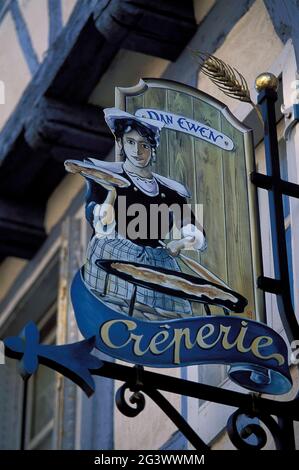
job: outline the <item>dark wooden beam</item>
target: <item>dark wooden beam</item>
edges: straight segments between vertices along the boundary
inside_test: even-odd
[[[99,107],[91,105],[71,105],[59,102],[55,100],[47,98],[43,98],[32,114],[25,127],[25,138],[30,147],[36,151],[42,151],[62,162],[68,158],[72,157],[81,159],[89,155],[93,155],[103,159],[113,145],[114,141],[113,137],[109,129],[104,120],[103,110]]]
[[[75,158],[82,159],[89,155],[103,159],[113,146],[114,140],[104,120],[102,108],[91,105],[69,105],[50,99],[42,98],[25,123],[25,129],[16,141],[14,146],[2,165],[0,171],[0,197],[17,197],[20,201],[24,198],[36,198],[44,202],[65,174],[62,162],[68,158]]]
[[[102,75],[106,71],[119,49],[119,44],[108,43],[97,29],[91,15],[78,35],[77,40],[48,88],[46,94],[51,97],[73,104],[74,102],[79,103],[86,103],[89,96]]]
[[[189,0],[182,2],[178,0],[128,0],[112,0],[108,2],[99,2],[93,13],[82,30],[75,45],[47,91],[48,96],[70,102],[85,103],[91,92],[101,77],[106,71],[119,49],[129,49],[174,61],[186,46],[195,32],[197,27],[194,16],[193,1]]]
[[[197,27],[194,15],[193,1],[187,0],[183,2],[180,0],[165,0],[162,2],[159,0],[128,0],[124,1],[112,0],[105,10],[95,11],[94,15],[96,27],[109,43],[120,44],[122,48],[129,49],[174,61],[186,46],[196,31]]]
[[[16,198],[20,200],[24,198],[30,198],[34,190],[36,199],[39,196],[31,185],[36,178],[39,178],[42,173],[48,157],[42,152],[36,152],[29,146],[24,137],[23,131],[16,140],[14,144],[0,168],[0,198]]]
[[[43,226],[44,208],[37,203],[21,201],[11,200],[0,200],[0,257],[13,256],[21,258],[30,259],[45,240],[46,234]]]

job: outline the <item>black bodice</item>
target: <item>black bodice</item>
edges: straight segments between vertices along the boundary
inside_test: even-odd
[[[173,228],[174,221],[179,228],[183,226],[183,207],[187,202],[186,198],[182,196],[175,190],[158,181],[159,194],[155,196],[148,195],[136,186],[128,174],[124,173],[120,174],[130,181],[131,185],[126,188],[116,188],[117,194],[114,206],[116,223],[116,232],[135,243],[140,245],[156,247],[161,246],[158,241],[165,239],[169,230]],[[93,227],[93,209],[96,204],[102,204],[106,199],[108,192],[100,185],[89,179],[86,200],[86,215],[89,222]],[[130,237],[131,229],[140,235],[136,238]],[[145,218],[141,218],[139,209],[144,210]],[[194,216],[192,213],[190,223],[194,223]]]

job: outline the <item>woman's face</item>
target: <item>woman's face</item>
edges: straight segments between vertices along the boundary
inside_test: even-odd
[[[124,152],[126,157],[134,166],[139,167],[145,167],[149,165],[151,157],[152,150],[150,145],[147,139],[139,134],[136,130],[132,130],[124,134],[122,138],[122,144]]]

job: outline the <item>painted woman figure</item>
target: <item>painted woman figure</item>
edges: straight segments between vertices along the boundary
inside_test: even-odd
[[[118,305],[117,309],[125,313],[133,293],[133,284],[110,274],[108,280],[106,272],[97,266],[96,260],[114,260],[135,262],[157,268],[166,268],[173,271],[180,271],[176,256],[185,248],[203,251],[206,247],[205,236],[200,226],[195,227],[195,220],[191,210],[186,212],[192,216],[185,222],[184,215],[190,193],[184,185],[173,180],[152,172],[151,163],[155,157],[163,124],[157,121],[137,117],[116,108],[104,109],[106,122],[114,135],[124,162],[106,162],[89,158],[90,164],[110,175],[114,175],[127,181],[126,185],[114,187],[97,183],[95,178],[87,178],[88,189],[86,207],[86,216],[93,229],[93,235],[90,241],[87,254],[87,261],[84,268],[84,280],[88,288],[103,301]],[[138,286],[137,288],[134,315],[145,320],[178,318],[192,315],[190,301]],[[166,250],[161,244],[175,224],[182,238],[169,241]],[[137,232],[131,233],[130,226],[136,228],[136,202],[145,215]],[[168,210],[163,212],[163,217],[153,219],[153,213],[150,209],[161,205]],[[175,220],[173,207],[179,208],[179,220]],[[167,225],[164,221],[168,216]]]

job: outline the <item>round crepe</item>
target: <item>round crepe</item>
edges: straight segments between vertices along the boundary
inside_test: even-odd
[[[100,184],[103,184],[107,186],[124,188],[130,186],[130,182],[125,178],[116,173],[113,172],[106,169],[96,167],[94,164],[89,163],[75,160],[66,160],[64,164],[67,171],[71,173],[80,173],[80,175],[91,179]]]

